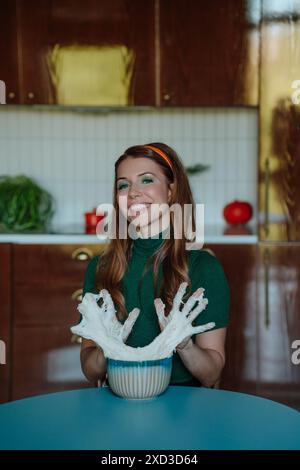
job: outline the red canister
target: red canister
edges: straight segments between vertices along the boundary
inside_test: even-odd
[[[85,219],[86,233],[95,233],[96,228],[98,223],[105,217],[105,213],[99,214],[96,213],[96,208],[94,208],[93,211],[84,213]]]

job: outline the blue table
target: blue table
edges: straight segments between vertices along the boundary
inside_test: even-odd
[[[241,449],[300,449],[300,413],[286,406],[254,396],[232,392],[194,387],[170,386],[163,395],[149,400],[127,400],[115,396],[108,387],[87,389],[56,393],[34,397],[0,405],[0,449],[64,449],[139,450],[160,450]]]

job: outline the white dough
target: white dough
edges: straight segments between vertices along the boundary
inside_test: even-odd
[[[133,309],[130,313],[124,324],[118,321],[112,299],[108,291],[104,289],[98,294],[86,293],[82,301],[77,307],[82,316],[81,323],[70,328],[73,333],[85,338],[92,340],[103,349],[105,357],[118,360],[135,361],[141,361],[162,359],[171,356],[175,350],[176,346],[188,337],[208,330],[214,327],[215,323],[211,322],[200,326],[194,327],[190,324],[206,307],[208,301],[203,297],[203,293],[198,298],[191,296],[186,303],[181,312],[179,308],[187,283],[182,283],[179,288],[177,293],[174,298],[173,307],[168,317],[166,317],[164,330],[147,346],[135,348],[124,344],[129,335],[136,320],[140,312],[137,308]],[[97,303],[100,298],[104,299],[101,308]],[[199,303],[190,314],[190,311],[196,302],[200,302]]]

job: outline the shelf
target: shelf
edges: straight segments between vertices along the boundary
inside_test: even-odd
[[[71,225],[57,228],[50,233],[30,234],[14,234],[4,233],[0,234],[0,243],[12,243],[35,244],[102,244],[107,242],[108,240],[105,235],[101,236],[84,233],[84,227],[80,225]],[[206,225],[204,239],[205,244],[254,244],[258,242],[258,237],[253,228],[249,226],[249,233],[247,234],[228,235],[224,234],[225,226],[221,225]]]

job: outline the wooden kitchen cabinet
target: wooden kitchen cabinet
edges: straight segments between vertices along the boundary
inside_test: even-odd
[[[23,59],[19,65],[22,70],[22,104],[49,104],[97,106],[134,105],[155,105],[154,32],[154,0],[143,2],[139,0],[104,0],[100,2],[92,0],[22,0],[18,0],[19,7],[18,28]]]
[[[283,2],[277,3],[265,0],[262,5],[261,46],[260,97],[259,117],[261,133],[259,143],[259,210],[261,214],[259,228],[260,240],[274,242],[300,242],[300,236],[300,132],[299,128],[300,116],[300,26],[299,18],[300,12],[300,2]]]
[[[293,343],[300,339],[300,244],[288,244],[231,245],[209,245],[205,248],[211,249],[221,262],[229,283],[231,295],[231,313],[226,342],[226,364],[222,375],[221,388],[253,394],[284,403],[300,410],[300,364],[292,363],[292,356],[295,351],[292,347]]]
[[[294,407],[300,409],[300,364],[292,363],[292,355],[295,350],[292,347],[293,342],[300,339],[300,244],[265,244],[260,246],[259,252],[258,289],[258,343],[259,351],[258,374],[258,394]]]
[[[86,247],[73,245],[31,245],[15,244],[13,249],[12,278],[14,292],[12,332],[12,359],[11,390],[10,399],[14,400],[43,393],[91,386],[82,373],[80,365],[80,346],[70,331],[70,327],[79,321],[79,313],[76,307],[81,297],[85,270],[90,258],[101,251],[105,245],[90,245]]]
[[[0,391],[0,403],[6,402],[9,398],[10,389],[11,369],[12,360],[11,351],[11,329],[12,289],[12,278],[11,263],[12,245],[8,244],[0,244],[0,297],[1,301],[0,314]]]
[[[26,104],[50,104],[88,106],[215,106],[258,106],[258,84],[260,0],[231,0],[226,2],[198,0],[104,0],[97,2],[93,0],[25,0],[4,0],[3,16],[5,20],[0,35],[3,44],[9,44],[0,49],[0,70],[14,96],[11,102]]]
[[[230,106],[237,105],[258,106],[258,85],[260,0],[253,0],[249,2],[245,0],[224,1],[214,0],[208,2],[204,0],[161,0],[160,4],[160,82],[161,104],[168,106]]]
[[[0,7],[0,16],[1,20],[0,35],[0,80],[4,81],[6,86],[6,103],[11,104],[20,103],[21,101],[19,82],[19,75],[17,33],[17,7],[16,0],[1,0]]]
[[[30,396],[59,391],[77,389],[91,386],[82,373],[80,368],[79,345],[71,343],[72,334],[69,328],[73,321],[70,322],[64,326],[55,326],[39,324],[32,326],[18,326],[14,328],[12,388],[12,394],[11,399],[14,400]]]
[[[211,250],[217,257],[221,263],[229,283],[231,304],[230,309],[230,323],[227,330],[226,347],[226,364],[222,375],[222,379],[220,387],[224,389],[248,393],[255,394],[257,390],[258,368],[257,333],[256,302],[257,285],[256,281],[257,245],[208,244],[205,248]]]

